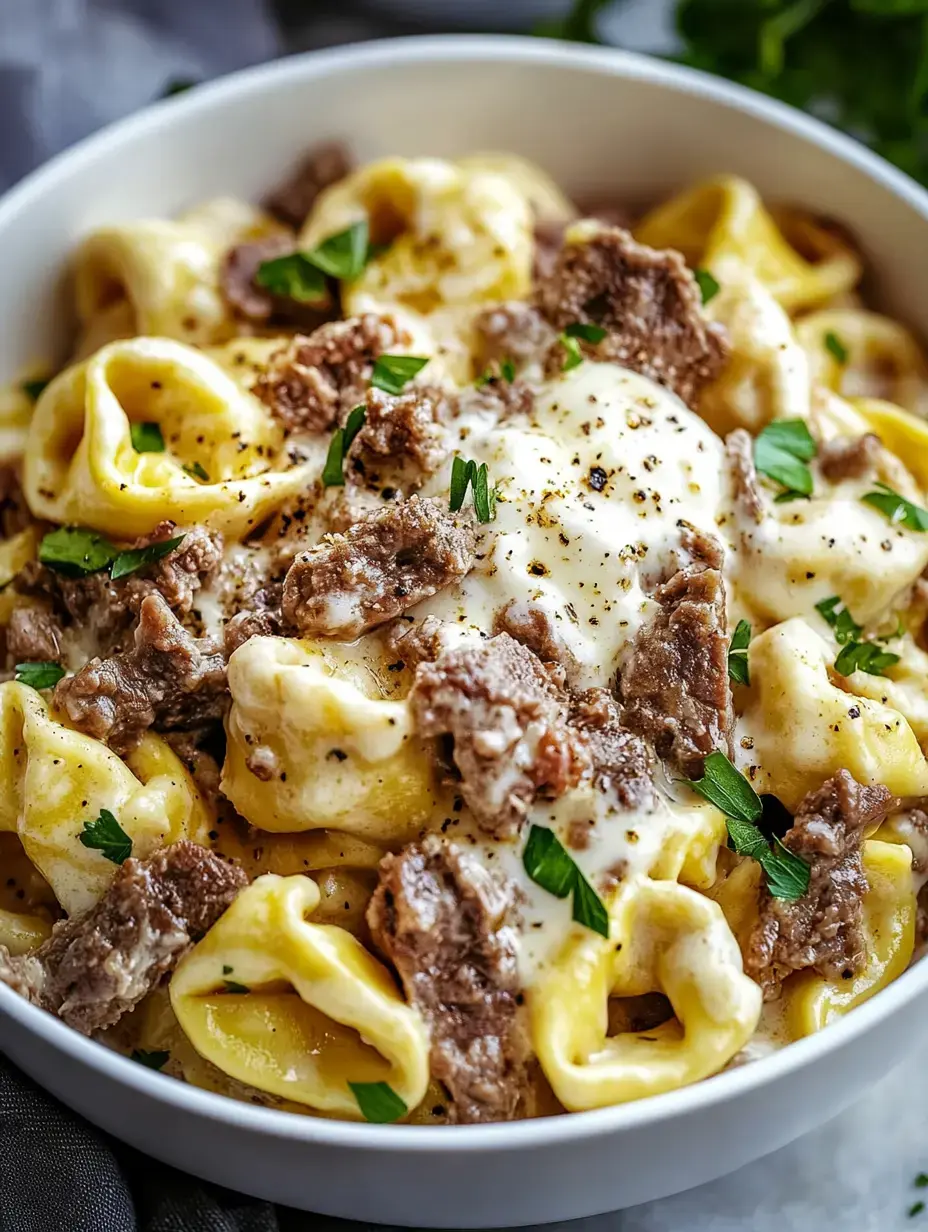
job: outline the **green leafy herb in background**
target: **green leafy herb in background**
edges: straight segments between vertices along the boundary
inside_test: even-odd
[[[928,184],[928,0],[676,0],[676,23],[683,47],[677,58],[687,65],[734,80],[817,115],[861,139],[917,179]],[[576,0],[568,16],[539,29],[537,33],[584,42],[597,42],[597,17],[613,0]]]

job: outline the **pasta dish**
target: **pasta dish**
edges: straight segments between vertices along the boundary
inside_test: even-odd
[[[749,182],[719,175],[659,203],[571,202],[540,168],[506,153],[354,163],[342,147],[319,147],[259,206],[213,199],[176,218],[119,222],[84,236],[73,257],[74,345],[63,367],[24,373],[1,393],[0,619],[6,656],[0,691],[0,980],[65,1023],[175,1080],[292,1112],[386,1123],[462,1124],[583,1111],[678,1089],[828,1026],[900,975],[928,931],[928,761],[928,365],[918,340],[862,299],[863,256],[844,227],[796,206],[763,202]]]

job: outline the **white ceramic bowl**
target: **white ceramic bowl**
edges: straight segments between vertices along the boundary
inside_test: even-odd
[[[646,198],[720,169],[748,176],[768,197],[789,199],[838,216],[852,226],[878,275],[878,295],[892,310],[928,335],[928,194],[864,149],[801,114],[719,80],[627,54],[523,39],[453,38],[405,40],[318,53],[239,74],[149,109],[82,144],[39,171],[0,202],[0,380],[14,376],[25,362],[46,356],[66,337],[61,274],[74,244],[90,227],[117,219],[173,212],[212,193],[233,192],[256,198],[312,141],[345,137],[361,159],[389,153],[455,155],[478,149],[509,149],[538,160],[571,191]],[[907,1054],[928,1008],[928,965],[921,963],[842,1022],[771,1057],[668,1095],[602,1111],[513,1124],[451,1128],[383,1127],[289,1115],[223,1099],[152,1072],[78,1035],[0,986],[0,1045],[17,1064],[64,1101],[113,1135],[163,1160],[232,1188],[326,1214],[414,1226],[476,1227],[562,1220],[640,1203],[710,1180],[771,1151],[833,1116]]]

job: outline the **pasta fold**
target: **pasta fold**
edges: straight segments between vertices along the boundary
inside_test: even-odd
[[[41,694],[22,684],[8,682],[0,685],[0,776],[6,787],[0,803],[0,830],[17,834],[30,861],[48,882],[62,908],[69,914],[86,910],[103,894],[117,866],[79,840],[86,823],[97,821],[102,809],[110,810],[132,842],[132,853],[140,858],[167,844],[186,837],[206,845],[212,817],[183,764],[161,738],[149,733],[126,764],[100,742],[60,725],[50,714]]]
[[[195,349],[161,337],[110,343],[89,360],[62,373],[43,394],[31,424],[23,482],[32,509],[38,516],[65,523],[79,523],[121,538],[146,534],[166,517],[180,524],[203,523],[239,538],[316,476],[314,464],[289,468],[281,431],[256,399],[239,387],[212,358]],[[131,442],[130,425],[144,421],[160,425],[165,451],[137,453]]]
[[[386,1082],[411,1110],[423,1099],[429,1080],[428,1038],[420,1016],[403,1002],[388,971],[345,930],[307,920],[321,902],[318,887],[308,877],[266,875],[252,882],[205,937],[178,965],[170,986],[172,1006],[182,1029],[199,1053],[225,1073],[260,1090],[336,1115],[360,1119],[360,1110],[348,1083]]]
[[[718,1071],[743,1047],[757,1026],[761,1008],[761,989],[743,973],[740,951],[717,903],[676,883],[637,878],[621,887],[610,909],[610,939],[579,934],[566,945],[549,972],[529,997],[533,1042],[545,1074],[560,1102],[572,1112],[633,1100],[679,1088]],[[607,1035],[607,1009],[609,996],[636,996],[661,990],[670,1001],[676,1018],[644,1034]]]

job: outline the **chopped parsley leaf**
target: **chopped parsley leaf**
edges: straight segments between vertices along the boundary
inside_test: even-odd
[[[721,289],[720,284],[709,270],[702,268],[698,268],[694,270],[694,276],[700,290],[703,305],[707,304],[718,294]]]
[[[817,446],[804,421],[799,419],[773,421],[764,428],[754,441],[754,461],[758,472],[780,484],[786,490],[777,500],[811,496],[813,488],[812,474],[807,464],[816,454]]]
[[[15,668],[15,681],[39,690],[54,687],[66,674],[65,669],[55,662],[47,661],[16,663]]]
[[[827,350],[839,364],[843,366],[847,363],[849,355],[847,348],[838,336],[834,331],[828,331],[825,336],[824,340],[824,344]]]
[[[362,404],[352,409],[343,428],[336,429],[331,439],[322,475],[322,482],[325,487],[336,486],[344,486],[344,464],[352,443],[366,420],[366,409]]]
[[[348,1085],[354,1095],[361,1113],[368,1122],[379,1124],[393,1123],[405,1115],[408,1111],[407,1105],[386,1082],[362,1083],[349,1082]]]
[[[562,899],[572,895],[572,918],[578,923],[605,937],[609,936],[609,918],[605,905],[552,829],[532,824],[523,853],[523,864],[529,878],[556,897]]]
[[[78,837],[82,845],[89,849],[97,850],[107,859],[113,863],[121,865],[132,855],[132,839],[122,828],[113,813],[102,807],[96,821],[86,821]]]
[[[749,663],[747,651],[751,640],[751,624],[746,620],[742,619],[738,623],[730,641],[728,660],[728,670],[729,678],[735,682],[746,686],[750,685],[750,676]]]
[[[130,424],[130,433],[132,445],[137,453],[160,453],[165,451],[165,445],[160,425],[156,422],[143,422]]]
[[[452,469],[449,506],[451,512],[457,512],[462,508],[468,487],[471,486],[474,509],[479,522],[488,523],[495,518],[496,492],[489,487],[488,466],[486,462],[477,465],[474,461],[455,456],[452,462]]]
[[[923,532],[928,530],[928,512],[900,495],[885,483],[876,482],[876,491],[866,493],[862,498],[864,502],[879,510],[894,524],[901,524],[914,531]]]
[[[391,355],[381,355],[375,362],[371,382],[372,386],[392,395],[399,395],[405,387],[429,362],[429,357]]]
[[[135,572],[164,557],[174,550],[183,542],[186,535],[182,534],[172,538],[150,544],[146,547],[131,549],[121,552],[112,563],[110,574],[111,578],[115,580]]]

